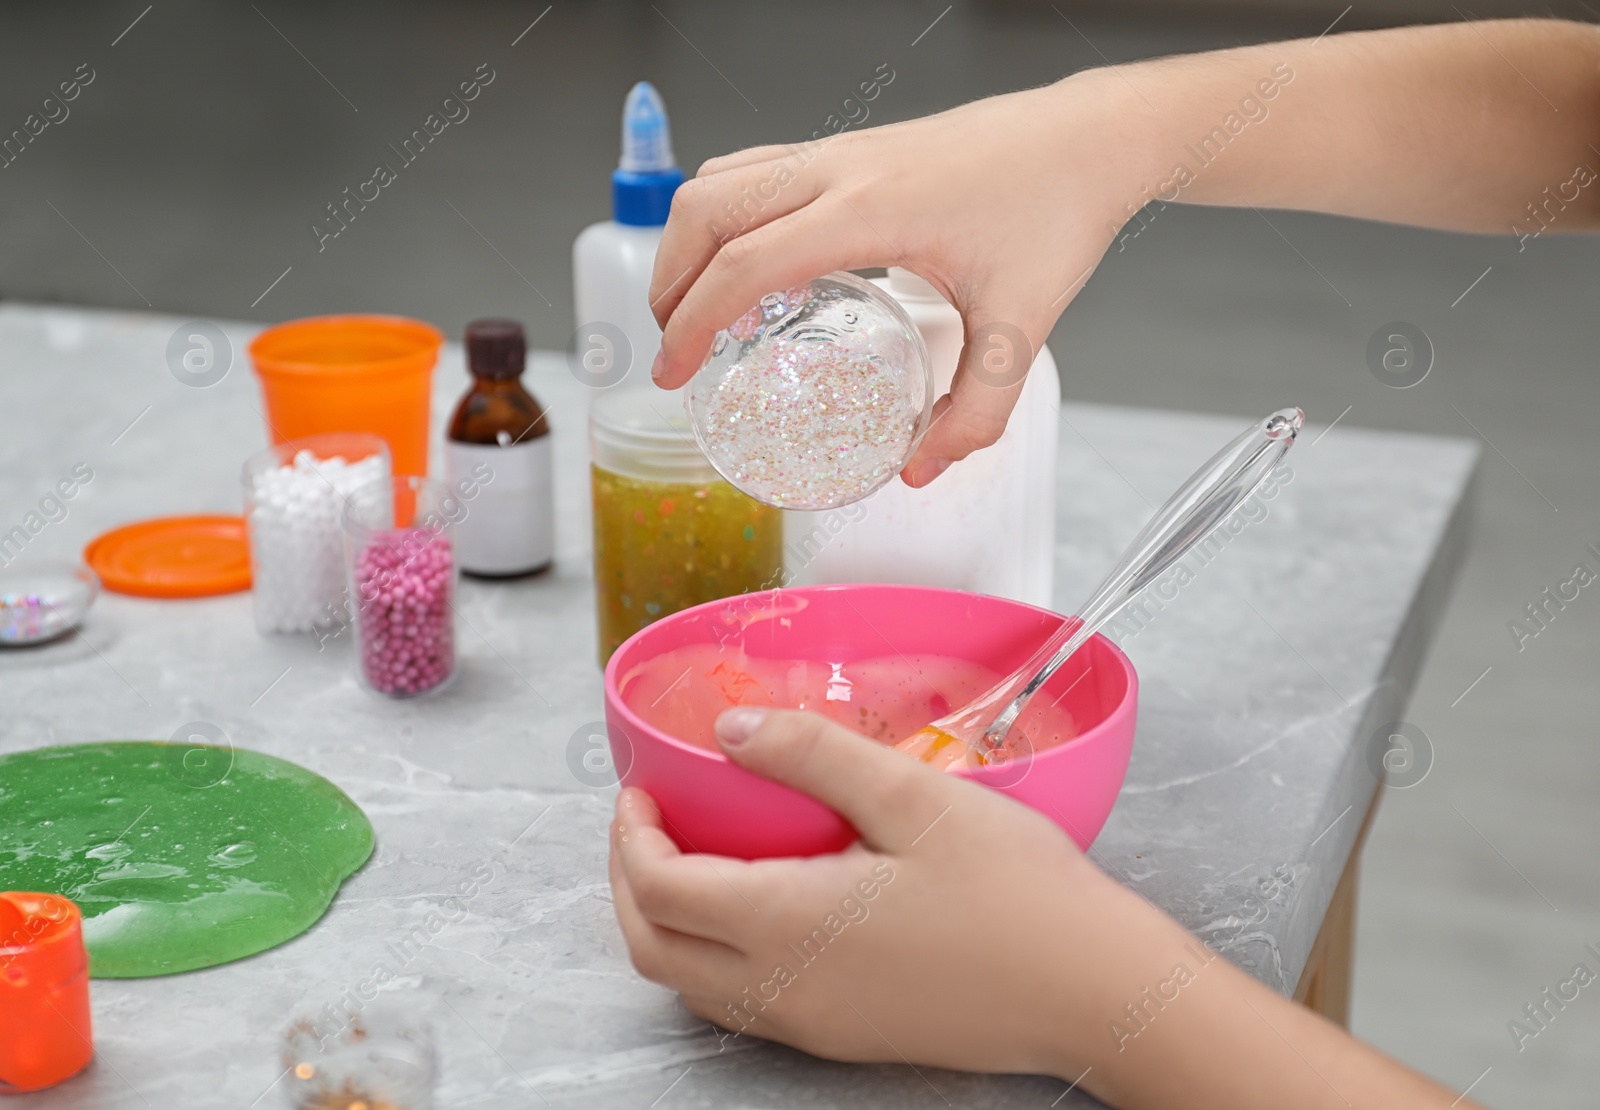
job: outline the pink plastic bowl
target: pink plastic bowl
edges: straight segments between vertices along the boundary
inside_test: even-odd
[[[609,745],[623,785],[644,789],[657,801],[673,839],[685,850],[749,859],[812,855],[840,850],[858,837],[847,821],[818,801],[739,768],[720,754],[679,740],[645,723],[624,702],[618,682],[640,663],[691,644],[740,642],[748,655],[834,663],[899,654],[923,653],[959,657],[1007,674],[1022,663],[1065,619],[1058,614],[1010,600],[950,590],[896,585],[837,585],[767,591],[697,606],[659,620],[633,635],[613,654],[604,674]],[[1068,743],[1036,754],[1029,763],[959,772],[1042,812],[1086,849],[1106,821],[1125,777],[1135,729],[1138,678],[1128,658],[1104,636],[1095,636],[1035,696],[1058,699],[1073,716],[1081,733]]]

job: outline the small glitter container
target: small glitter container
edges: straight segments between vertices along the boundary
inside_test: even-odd
[[[60,562],[51,562],[24,567],[10,567],[0,570],[0,646],[29,646],[54,640],[75,629],[98,594],[100,586],[99,578],[88,568]]]
[[[715,337],[709,357],[686,389],[685,401],[696,438],[710,463],[731,484],[761,502],[786,509],[825,510],[863,499],[890,481],[906,464],[928,425],[934,398],[926,345],[911,318],[894,299],[869,282],[848,273],[837,272],[785,291],[770,293],[735,323]]]
[[[280,1061],[287,1079],[283,1090],[293,1110],[434,1110],[437,1057],[432,1029],[424,1016],[407,1008],[401,1001],[381,997],[365,1005],[351,997],[354,1007],[331,1003],[291,1024],[280,1043]]]

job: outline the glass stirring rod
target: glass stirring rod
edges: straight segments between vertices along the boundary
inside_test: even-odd
[[[1284,408],[1252,426],[1196,471],[1169,499],[1131,542],[1119,562],[1072,617],[1015,672],[966,706],[935,721],[896,745],[897,749],[946,770],[998,763],[1029,754],[1025,747],[1007,742],[1009,732],[1031,697],[1104,624],[1232,516],[1278,466],[1305,421],[1300,408]]]

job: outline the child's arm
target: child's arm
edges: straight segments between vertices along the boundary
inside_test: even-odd
[[[1600,220],[1600,29],[1560,21],[1518,20],[1355,33],[1086,71],[1044,88],[982,100],[930,117],[792,146],[762,147],[711,160],[677,193],[658,255],[650,298],[666,333],[654,375],[662,386],[679,386],[697,370],[714,335],[765,294],[836,269],[898,264],[920,273],[964,314],[968,337],[954,384],[904,477],[913,485],[927,484],[947,465],[998,438],[1022,385],[992,386],[966,369],[983,361],[993,382],[996,358],[1032,359],[1003,341],[1020,333],[1035,351],[1131,216],[1151,200],[1296,208],[1502,234],[1591,229]]]
[[[983,787],[949,776],[810,714],[744,709],[723,714],[716,732],[730,759],[749,770],[811,794],[842,813],[861,832],[861,842],[835,855],[749,862],[681,853],[667,836],[653,801],[637,789],[621,793],[611,837],[611,877],[617,914],[635,965],[643,974],[676,990],[692,1012],[734,1033],[778,1040],[822,1056],[853,1061],[909,1062],[978,1071],[1048,1073],[1077,1084],[1123,1110],[1346,1108],[1475,1107],[1240,972],[1151,905],[1095,868],[1066,836],[1042,815]]]
[[[1140,182],[1150,193],[1197,203],[1302,209],[1450,229],[1505,234],[1526,230],[1592,230],[1600,221],[1600,131],[1600,28],[1551,19],[1452,24],[1342,35],[1147,62],[1099,75],[1140,140]]]

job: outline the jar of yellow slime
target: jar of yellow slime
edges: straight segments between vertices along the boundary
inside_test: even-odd
[[[599,395],[591,408],[590,433],[599,656],[602,667],[623,640],[655,620],[697,604],[782,585],[782,511],[754,501],[720,478],[696,445],[680,400],[671,393],[648,387],[622,388]]]

